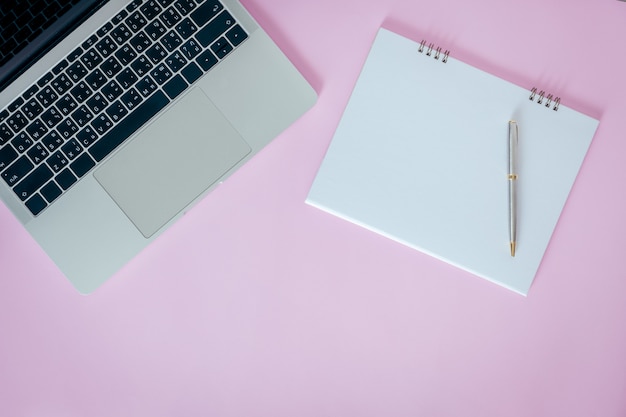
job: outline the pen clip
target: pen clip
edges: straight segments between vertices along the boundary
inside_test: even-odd
[[[516,165],[516,160],[518,140],[518,125],[516,121],[510,120],[508,125],[509,127],[509,179],[517,179]],[[512,175],[516,178],[511,178]]]

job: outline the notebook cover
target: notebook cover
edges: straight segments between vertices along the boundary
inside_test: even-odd
[[[524,295],[528,292],[599,122],[558,102],[544,94],[540,105],[538,93],[530,100],[530,91],[434,50],[425,47],[419,52],[421,44],[384,29],[380,29],[325,157],[305,202],[311,205],[440,259]],[[511,258],[509,243],[508,202],[508,122],[512,118],[519,124],[517,254]]]

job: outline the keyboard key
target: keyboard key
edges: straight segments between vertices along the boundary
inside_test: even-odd
[[[201,68],[206,72],[207,71],[216,64],[217,64],[218,60],[215,56],[210,50],[205,50],[196,60],[196,61]]]
[[[240,25],[236,25],[226,33],[227,40],[228,39],[231,43],[232,45],[236,47],[248,37],[247,33],[244,30]]]
[[[102,113],[95,118],[91,125],[96,132],[100,135],[104,134],[113,127],[113,124],[109,118],[106,114]]]
[[[38,93],[37,93],[36,97],[40,104],[46,108],[53,104],[58,98],[58,96],[51,86],[47,86],[43,89]]]
[[[40,87],[44,86],[51,81],[54,77],[55,74],[56,76],[59,72],[55,73],[53,68],[52,72],[48,72],[37,81],[37,85]],[[64,62],[66,66],[67,65],[67,61],[61,61]]]
[[[144,15],[148,20],[151,20],[159,14],[162,10],[162,9],[159,4],[155,1],[154,0],[150,0],[140,8]]]
[[[165,12],[160,15],[160,17],[164,24],[169,28],[170,28],[175,25],[179,22],[181,21],[182,17],[173,7],[169,7]]]
[[[52,154],[46,161],[47,165],[56,173],[60,172],[69,162],[66,156],[59,150]]]
[[[90,36],[87,40],[82,43],[82,48],[86,50],[94,46],[96,43],[98,39],[98,37],[95,33],[94,35]]]
[[[105,98],[110,102],[114,101],[118,97],[123,93],[123,91],[119,84],[113,80],[107,83],[102,89],[101,91]]]
[[[103,37],[109,33],[113,28],[113,24],[110,22],[108,22],[105,24],[96,32],[97,36],[102,37]]]
[[[107,78],[103,72],[99,69],[97,69],[94,71],[85,78],[85,80],[94,91],[98,90],[101,87],[107,82]]]
[[[7,184],[12,187],[16,184],[30,172],[34,167],[33,163],[29,159],[26,154],[15,161],[13,164],[3,171],[1,175]]]
[[[110,57],[99,67],[102,71],[107,77],[112,78],[118,73],[122,70],[122,67],[118,61],[115,57]]]
[[[107,134],[94,144],[91,147],[88,151],[97,162],[103,159],[162,109],[170,102],[163,92],[158,91],[147,99],[132,113],[125,118]]]
[[[184,15],[188,14],[196,8],[196,5],[193,0],[180,0],[176,1],[175,6],[180,13]]]
[[[61,147],[61,151],[65,154],[70,161],[75,159],[82,151],[83,149],[75,138],[71,139]]]
[[[15,133],[17,133],[23,128],[27,125],[28,121],[26,117],[19,111],[18,111],[12,115],[7,121],[7,123]]]
[[[141,32],[136,35],[130,40],[130,43],[138,53],[141,53],[147,49],[152,43],[151,39],[143,32]]]
[[[64,170],[57,174],[55,178],[56,182],[60,185],[63,190],[66,190],[70,188],[77,180],[76,176],[68,169],[64,169]]]
[[[40,192],[42,196],[46,199],[48,203],[52,202],[62,194],[62,191],[59,187],[54,181],[51,181],[43,187]]]
[[[78,106],[75,100],[69,95],[66,95],[63,97],[58,101],[57,101],[56,105],[58,109],[62,114],[66,116],[73,112]]]
[[[127,90],[139,79],[130,68],[125,68],[116,78],[116,80],[119,84],[123,90]]]
[[[52,68],[52,73],[55,75],[57,75],[63,71],[69,64],[66,60],[62,60],[62,61],[58,63],[55,67]]]
[[[164,85],[163,89],[170,98],[170,99],[174,99],[176,97],[186,89],[188,85],[182,77],[181,75],[177,75]]]
[[[147,24],[147,21],[140,12],[136,12],[132,14],[125,20],[126,25],[130,28],[130,29],[133,33],[137,33],[138,32]]]
[[[6,123],[1,123],[0,126],[0,145],[2,145],[13,138],[14,133],[13,132],[8,126]]]
[[[50,109],[45,112],[41,115],[41,120],[49,127],[47,128],[52,128],[58,124],[63,118],[61,114],[55,107],[51,107]]]
[[[156,64],[162,61],[166,57],[168,52],[161,45],[157,43],[150,48],[146,51],[146,56],[155,64]]]
[[[42,140],[42,142],[50,152],[54,151],[55,150],[60,146],[62,145],[64,141],[60,134],[59,133],[55,131],[51,131],[50,133],[45,136]]]
[[[159,64],[155,69],[150,72],[151,77],[160,85],[164,84],[172,75],[172,73],[169,69],[165,64]]]
[[[95,166],[95,163],[88,154],[85,153],[79,156],[75,161],[70,164],[70,168],[76,176],[80,178],[86,174],[89,170]]]
[[[223,9],[223,6],[219,2],[215,1],[207,1],[198,8],[198,9],[191,14],[191,18],[199,27],[203,26]]]
[[[196,25],[188,18],[187,18],[182,21],[182,22],[178,24],[175,28],[178,34],[184,39],[186,39],[193,35],[197,30],[198,29]]]
[[[232,26],[234,26],[235,22],[234,18],[227,11],[223,11],[212,21],[205,27],[196,34],[196,38],[200,43],[201,45],[205,47],[211,44]]]
[[[211,49],[215,54],[218,58],[222,59],[223,58],[229,53],[233,50],[233,48],[228,42],[225,37],[220,37],[216,42],[211,45]]]
[[[155,20],[146,26],[145,31],[150,38],[154,41],[158,40],[162,36],[167,32],[167,28],[158,20]]]
[[[112,38],[119,44],[117,45],[121,45],[125,42],[132,37],[132,33],[125,24],[122,24],[115,28],[111,34]]]
[[[40,14],[38,15],[33,12],[34,18],[30,22],[30,27],[35,29],[32,29],[30,35],[26,39],[26,41],[31,42],[43,31],[43,27],[48,25],[48,22],[44,16]],[[23,13],[16,21],[16,23],[20,21],[23,17],[28,15]],[[35,8],[31,8],[31,11],[36,9]],[[19,4],[24,4],[20,2]],[[23,20],[28,20],[27,18]]]
[[[86,105],[83,105],[73,112],[71,116],[75,123],[80,127],[84,126],[93,118],[93,114],[90,111]]]
[[[117,50],[117,44],[109,37],[111,36],[107,36],[97,43],[95,47],[98,52],[105,58],[107,57]]]
[[[122,119],[129,112],[118,99],[106,109],[106,113],[114,123],[115,123]]]
[[[170,52],[171,52],[180,46],[183,42],[181,37],[174,31],[171,31],[165,35],[161,40],[161,42],[166,49]]]
[[[66,73],[70,78],[73,82],[77,82],[81,79],[86,75],[87,75],[87,70],[84,65],[80,62],[75,62],[71,65],[70,65],[66,71]]]
[[[88,99],[93,93],[93,92],[89,87],[87,82],[81,80],[70,92],[71,96],[76,99],[77,103],[81,103]]]
[[[83,52],[83,48],[79,47],[74,50],[67,56],[67,60],[70,62],[72,62],[79,58]]]
[[[103,37],[113,29],[113,23],[109,22],[108,22],[103,25],[102,26],[96,33],[99,37]]]
[[[177,72],[184,67],[187,62],[187,61],[183,56],[181,52],[177,51],[176,51],[166,59],[165,62],[167,65],[172,71],[173,72]]]
[[[155,82],[148,76],[146,76],[141,80],[137,83],[136,87],[141,94],[145,97],[149,96],[151,94],[158,88]]]
[[[19,198],[23,201],[33,195],[36,191],[53,177],[53,173],[47,165],[42,164],[20,182],[14,189],[14,191]]]
[[[130,110],[132,110],[143,101],[143,98],[135,88],[129,89],[129,91],[122,95],[121,100],[124,105]]]
[[[77,139],[83,147],[87,148],[97,140],[98,136],[91,126],[87,126],[79,132],[76,137]]]
[[[105,109],[108,103],[108,102],[101,93],[97,93],[87,101],[86,104],[94,114],[97,114]]]
[[[120,64],[126,65],[130,63],[137,57],[137,53],[133,50],[131,46],[127,45],[123,45],[115,54],[116,58],[122,63]]]
[[[46,208],[47,205],[45,201],[39,194],[35,194],[34,196],[25,203],[26,206],[32,214],[36,216],[37,215]]]
[[[79,129],[75,122],[70,119],[65,119],[56,128],[62,138],[66,140],[70,138],[77,133]]]
[[[142,76],[148,73],[153,66],[149,60],[149,59],[142,55],[137,58],[131,65],[132,68],[138,76]]]
[[[202,74],[202,72],[200,68],[193,62],[192,62],[184,68],[181,72],[181,73],[188,83],[191,84],[197,80]]]
[[[100,55],[95,49],[96,48],[91,48],[81,57],[81,61],[89,70],[93,70],[95,68],[101,63],[103,59]]]
[[[26,132],[36,141],[43,137],[45,133],[47,133],[48,129],[43,122],[39,120],[36,120],[30,124],[26,129]]]
[[[23,93],[22,98],[25,100],[27,100],[32,97],[39,91],[39,88],[36,84],[32,86]]]
[[[9,111],[13,112],[20,108],[20,106],[24,103],[24,99],[20,97],[19,97],[11,103],[8,107]]]
[[[121,22],[128,16],[128,12],[125,10],[123,10],[115,16],[112,20],[112,21],[114,24],[118,24]]]
[[[9,59],[9,57],[14,55],[13,51],[18,45],[17,41],[11,38],[9,41],[3,43],[0,47],[0,52],[4,55],[0,61],[0,65],[4,65]],[[16,29],[14,27],[7,29],[10,33]]]
[[[65,74],[61,74],[51,82],[51,85],[58,95],[62,95],[63,94],[71,88],[73,84],[72,82]]]
[[[18,153],[14,149],[13,147],[9,146],[5,146],[0,149],[0,171],[2,171],[18,157]]]
[[[43,108],[34,98],[30,100],[22,107],[22,110],[26,117],[30,120],[32,120],[38,116],[43,110]]]
[[[24,153],[26,150],[32,146],[34,142],[32,138],[25,132],[21,132],[21,133],[15,136],[11,143],[16,150],[20,153]]]
[[[141,3],[143,1],[141,0],[136,0],[132,2],[126,7],[126,11],[131,12],[137,9]]]
[[[190,60],[196,57],[202,50],[200,46],[194,39],[190,39],[190,40],[184,43],[180,48],[180,50],[186,58]]]
[[[44,145],[40,143],[36,143],[27,153],[32,162],[36,165],[40,164],[48,155],[49,154]]]
[[[34,144],[35,140],[25,131],[23,131],[18,134],[14,136],[14,137],[11,141],[13,148],[17,150],[19,153],[23,153]]]

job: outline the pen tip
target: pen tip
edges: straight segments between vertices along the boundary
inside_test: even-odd
[[[510,246],[511,254],[512,257],[515,257],[516,245],[516,243],[514,242],[510,242]]]

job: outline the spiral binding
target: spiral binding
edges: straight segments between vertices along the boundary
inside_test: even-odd
[[[437,47],[432,43],[427,44],[425,40],[421,40],[418,50],[422,54],[426,48],[426,56],[433,56],[437,60],[439,60],[443,51],[443,56],[441,60],[443,63],[447,63],[450,54],[449,50],[442,51],[442,47]],[[433,54],[434,51],[434,56]]]
[[[546,94],[544,90],[537,91],[539,90],[534,87],[531,89],[531,93],[528,100],[535,101],[537,98],[536,103],[541,104],[545,101],[545,107],[549,108],[552,106],[553,111],[558,111],[561,101],[560,97],[555,97],[551,94]]]

